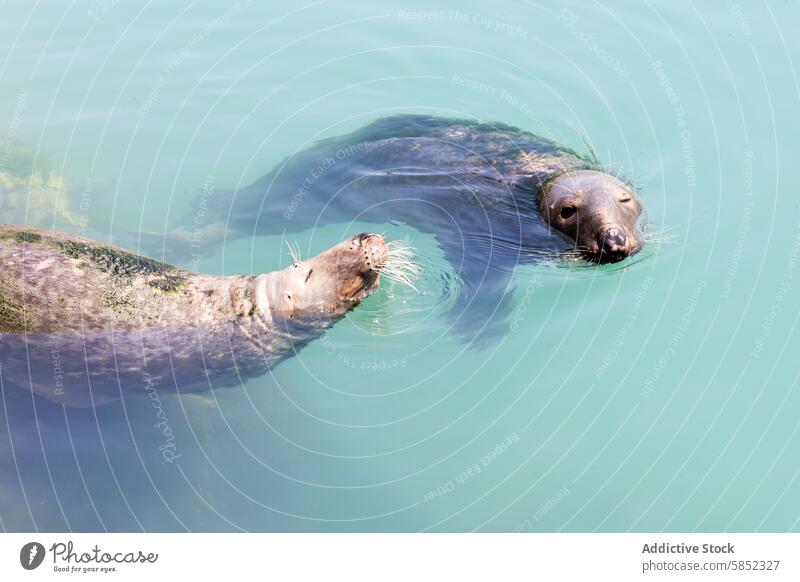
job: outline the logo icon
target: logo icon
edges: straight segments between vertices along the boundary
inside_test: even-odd
[[[45,549],[43,545],[37,542],[29,542],[23,546],[20,552],[20,562],[23,568],[27,570],[33,570],[40,566],[45,557]]]

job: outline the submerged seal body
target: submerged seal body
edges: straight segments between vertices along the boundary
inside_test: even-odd
[[[380,235],[359,234],[306,261],[297,261],[286,269],[256,276],[214,276],[194,273],[91,240],[40,229],[0,226],[0,373],[3,379],[28,388],[45,398],[71,406],[98,405],[128,394],[156,391],[190,391],[236,383],[264,372],[309,342],[379,286],[380,271],[391,262],[389,248]]]
[[[642,243],[636,224],[642,211],[633,189],[590,160],[554,142],[507,125],[409,115],[379,120],[348,135],[329,139],[289,157],[268,174],[247,187],[229,191],[216,191],[202,199],[203,228],[187,227],[172,233],[167,249],[192,240],[215,250],[221,242],[256,233],[293,232],[332,222],[400,222],[434,236],[462,281],[459,297],[450,313],[456,330],[474,338],[478,329],[484,338],[506,331],[510,275],[517,264],[553,257],[565,251],[599,263],[618,261],[638,251]]]
[[[6,223],[41,225],[54,225],[58,228],[75,229],[87,227],[88,217],[78,208],[71,205],[70,197],[71,187],[68,181],[55,169],[56,165],[50,160],[48,155],[29,145],[17,143],[0,138],[0,215]],[[84,193],[88,194],[89,185]]]

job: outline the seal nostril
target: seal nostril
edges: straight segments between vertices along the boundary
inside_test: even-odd
[[[601,246],[604,252],[610,253],[619,254],[624,252],[627,241],[625,234],[620,230],[616,228],[612,228],[605,231],[602,236],[602,244]]]

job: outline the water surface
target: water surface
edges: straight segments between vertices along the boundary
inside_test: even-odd
[[[250,184],[285,158],[323,138],[347,133],[387,114],[412,113],[503,121],[585,151],[584,141],[639,187],[653,243],[632,261],[608,267],[544,263],[516,269],[511,331],[483,351],[470,350],[442,318],[459,283],[431,236],[394,223],[380,228],[388,237],[408,239],[418,250],[425,273],[418,293],[391,283],[296,357],[242,386],[183,396],[167,394],[86,410],[60,408],[4,383],[0,433],[0,524],[5,530],[578,531],[789,531],[800,527],[797,335],[800,220],[796,194],[800,92],[794,62],[800,46],[789,25],[800,17],[796,3],[722,4],[715,8],[659,2],[538,3],[504,0],[491,3],[438,2],[398,7],[388,2],[317,2],[267,7],[257,3],[10,2],[0,26],[0,171],[20,178],[26,196],[5,186],[3,220],[61,228],[136,248],[136,231],[165,231],[178,225],[201,192]],[[215,274],[258,273],[289,264],[281,235],[242,239],[188,260],[182,265]],[[328,225],[291,236],[307,254],[315,253],[372,224]]]

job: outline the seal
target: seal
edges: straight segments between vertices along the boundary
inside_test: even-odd
[[[217,386],[231,385],[261,374],[299,350],[379,287],[381,273],[401,281],[417,273],[407,250],[399,241],[385,242],[380,235],[361,233],[310,259],[298,260],[283,270],[255,276],[214,276],[192,272],[87,239],[42,229],[0,226],[0,368],[3,378],[56,402],[71,406],[95,406],[130,394],[169,391],[189,392]]]
[[[214,251],[227,241],[257,233],[294,232],[328,223],[357,221],[372,223],[400,222],[434,236],[461,281],[459,295],[448,315],[455,329],[473,339],[479,336],[484,340],[505,333],[512,304],[507,297],[513,287],[510,276],[517,265],[538,261],[578,257],[596,263],[617,262],[637,252],[643,245],[637,223],[642,210],[634,188],[604,170],[594,157],[581,155],[553,141],[508,125],[414,115],[383,118],[347,135],[327,139],[284,160],[275,169],[251,185],[235,190],[218,190],[197,200],[195,212],[181,222],[188,225],[202,213],[203,228],[184,227],[169,234],[166,249],[190,248],[190,240]],[[165,249],[163,234],[150,237],[154,249]]]

